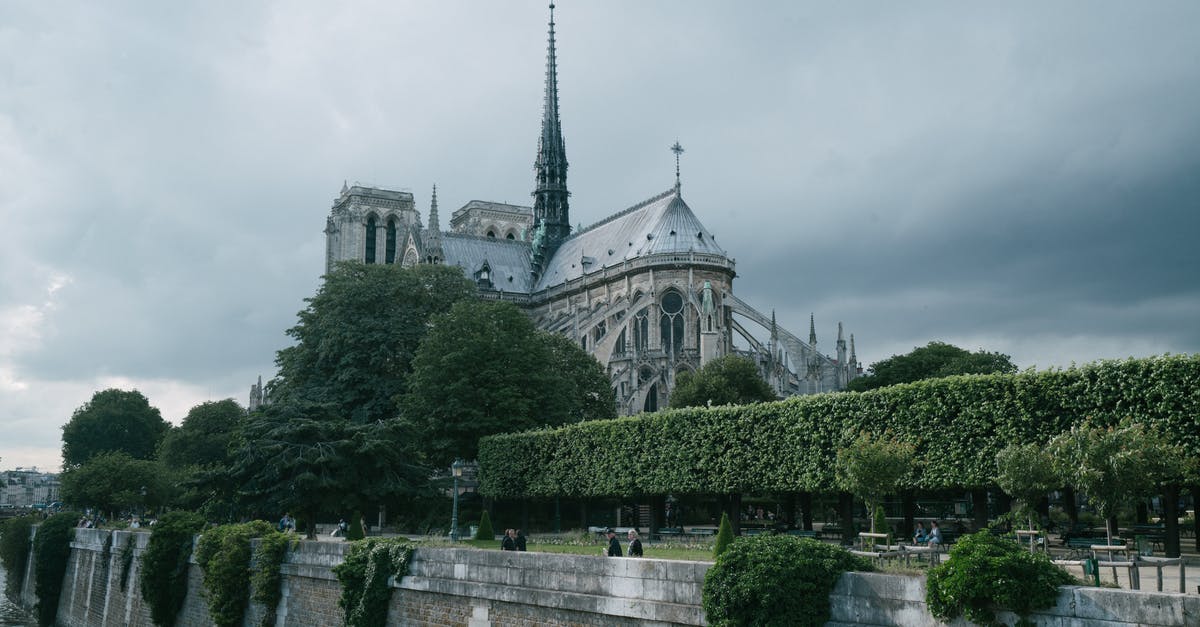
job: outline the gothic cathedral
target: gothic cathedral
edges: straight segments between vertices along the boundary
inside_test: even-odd
[[[409,265],[423,263],[455,265],[477,284],[482,298],[509,300],[524,309],[541,328],[571,337],[608,369],[620,415],[664,409],[678,374],[732,352],[749,356],[780,396],[840,390],[859,372],[852,335],[848,348],[839,322],[834,357],[819,353],[813,319],[805,342],[733,295],[734,263],[683,199],[678,169],[679,143],[673,147],[677,157],[676,180],[671,188],[573,233],[569,220],[568,164],[559,117],[555,31],[551,4],[543,117],[536,158],[532,207],[473,200],[451,214],[448,232],[441,232],[435,185],[426,229],[410,192],[344,184],[326,222],[326,271],[340,260]]]

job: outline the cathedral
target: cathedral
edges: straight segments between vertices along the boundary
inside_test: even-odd
[[[449,230],[443,233],[434,185],[426,225],[410,192],[344,184],[326,221],[326,270],[339,261],[410,265],[424,263],[458,266],[478,287],[481,298],[511,301],[529,314],[539,328],[567,335],[604,365],[610,377],[619,415],[665,408],[678,374],[695,370],[714,358],[734,353],[753,358],[763,376],[780,396],[841,390],[860,372],[851,334],[848,347],[839,322],[834,356],[818,352],[815,321],[811,318],[807,342],[778,326],[773,312],[769,317],[733,295],[735,264],[683,199],[678,162],[682,147],[675,143],[676,177],[673,186],[593,224],[573,231],[570,224],[567,155],[559,118],[555,31],[551,4],[542,120],[536,158],[532,207],[473,200],[449,215]]]

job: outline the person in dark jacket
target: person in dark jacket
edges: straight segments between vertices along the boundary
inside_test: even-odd
[[[622,557],[623,555],[620,543],[617,539],[615,531],[611,528],[607,528],[606,531],[609,541],[609,543],[606,555],[609,557]]]
[[[508,551],[516,551],[517,547],[515,539],[515,533],[513,529],[506,529],[503,539],[502,538],[501,550]]]
[[[527,541],[526,537],[521,529],[517,529],[515,533],[515,547],[517,551],[527,551]]]
[[[643,548],[639,538],[639,533],[635,530],[631,529],[628,533],[629,544],[628,553],[629,557],[643,557]]]

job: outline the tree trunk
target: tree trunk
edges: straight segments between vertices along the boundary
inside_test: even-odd
[[[1072,527],[1076,526],[1079,522],[1078,517],[1078,509],[1076,505],[1076,494],[1074,489],[1070,487],[1065,487],[1062,491],[1063,508],[1067,516]]]
[[[971,490],[971,495],[973,510],[973,515],[975,531],[981,530],[987,527],[988,521],[988,504],[987,491],[984,487]]]
[[[802,524],[803,530],[812,531],[813,527],[813,514],[812,510],[813,496],[811,492],[803,492],[799,494],[799,501],[801,509]]]
[[[656,495],[651,497],[651,508],[650,527],[648,531],[651,537],[657,534],[665,518],[665,508],[666,498],[662,495]]]
[[[742,497],[741,492],[726,494],[723,500],[725,506],[723,511],[728,515],[733,533],[735,537],[741,535],[741,527],[740,522]]]
[[[1042,519],[1049,520],[1049,498],[1044,495],[1037,500],[1034,508],[1039,518],[1039,525]]]
[[[580,518],[580,524],[582,529],[586,531],[589,527],[588,512],[588,503],[586,499],[581,499],[579,504]]]
[[[1178,505],[1180,486],[1176,484],[1164,485],[1163,504],[1163,515],[1165,523],[1164,534],[1164,552],[1167,558],[1175,558],[1180,556],[1180,542],[1178,518]]]
[[[1106,524],[1106,531],[1108,535],[1108,544],[1112,546],[1112,538],[1118,534],[1118,522],[1116,514],[1110,514],[1105,518]]]
[[[1135,510],[1135,520],[1136,524],[1147,524],[1149,521],[1149,513],[1147,504],[1145,500],[1140,500],[1136,503]]]
[[[843,544],[852,545],[855,537],[854,516],[854,496],[848,492],[839,492],[839,510],[842,521],[842,536]]]
[[[796,515],[797,509],[798,495],[794,492],[789,492],[784,495],[783,502],[783,514],[781,520],[777,520],[777,524],[782,523],[784,528],[795,528],[797,519]]]
[[[525,498],[521,500],[520,521],[520,529],[524,531],[528,531],[529,517],[529,499]]]
[[[903,521],[900,533],[905,537],[910,539],[914,536],[916,508],[914,493],[912,490],[906,490],[901,493],[901,502]]]
[[[1192,495],[1193,507],[1193,531],[1196,551],[1200,553],[1200,484],[1195,484],[1189,487]]]

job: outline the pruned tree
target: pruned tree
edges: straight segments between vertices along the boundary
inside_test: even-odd
[[[862,432],[847,446],[838,450],[836,462],[836,476],[838,484],[845,490],[862,498],[872,516],[871,529],[873,533],[877,532],[874,513],[877,507],[881,507],[885,497],[896,492],[906,478],[910,476],[914,467],[915,448],[911,444],[896,439],[887,433],[877,437],[867,432]]]
[[[727,355],[710,361],[694,373],[685,370],[678,375],[669,402],[672,408],[713,405],[736,405],[777,400],[777,396],[760,374],[757,367],[752,360],[738,355]]]
[[[998,453],[996,459],[997,471],[996,484],[1007,493],[1019,500],[1019,510],[1026,514],[1030,531],[1034,530],[1033,519],[1038,500],[1062,484],[1061,478],[1055,471],[1052,458],[1043,445],[1031,443],[1020,445],[1016,444],[1010,445]]]

